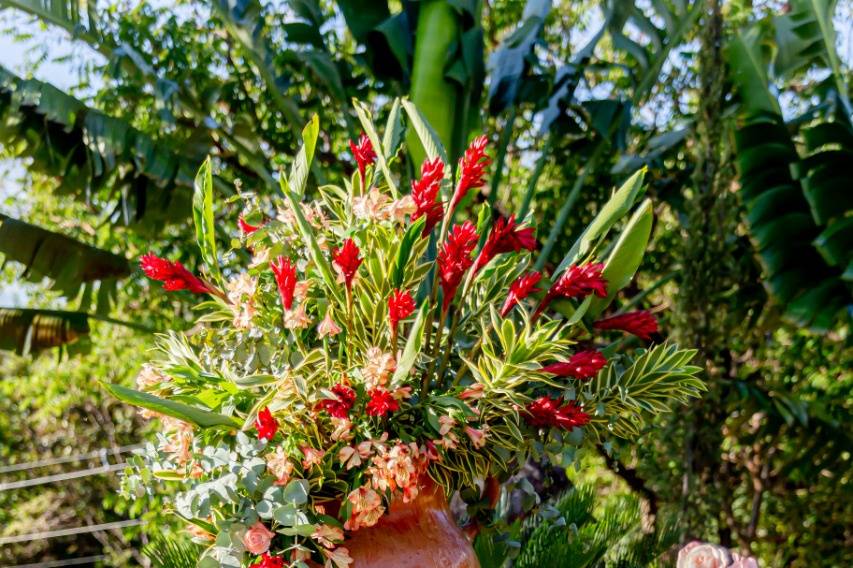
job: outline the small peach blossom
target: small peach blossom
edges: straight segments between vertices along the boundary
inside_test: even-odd
[[[287,485],[293,472],[294,467],[283,447],[279,446],[275,451],[268,454],[265,457],[267,464],[267,468],[272,475],[276,478],[275,485]]]
[[[334,548],[336,543],[344,541],[344,533],[342,529],[331,525],[321,524],[316,525],[315,529],[311,536],[315,540],[322,546],[328,548]]]
[[[373,222],[381,221],[387,219],[390,212],[388,210],[389,198],[375,187],[370,189],[367,194],[354,198],[352,210],[356,218]]]
[[[362,372],[367,384],[368,388],[385,387],[390,376],[396,369],[396,359],[391,353],[384,353],[379,347],[370,347],[365,354],[366,363],[362,368]]]
[[[465,399],[478,399],[483,398],[484,394],[484,385],[481,383],[476,383],[464,391],[460,394],[460,398]]]
[[[333,337],[341,332],[342,330],[331,317],[330,311],[327,311],[326,315],[319,325],[317,327],[317,335],[320,340],[326,337]]]
[[[292,330],[307,328],[311,323],[311,319],[306,313],[304,305],[300,304],[295,308],[291,310],[286,310],[284,313],[284,322],[285,328]]]
[[[351,420],[332,417],[331,422],[335,428],[330,437],[333,441],[345,441],[350,440],[353,436],[351,432],[352,426]]]
[[[165,376],[149,364],[144,364],[136,378],[136,385],[139,390],[147,390],[169,380],[169,378]]]
[[[315,465],[320,465],[325,455],[325,451],[311,448],[307,446],[303,446],[299,449],[302,451],[304,458],[302,462],[303,468],[306,470]]]
[[[485,446],[486,442],[486,429],[477,429],[467,426],[463,429],[468,436],[474,448],[479,449]]]
[[[388,216],[393,220],[400,223],[405,222],[407,216],[409,216],[415,213],[417,209],[416,205],[410,195],[407,195],[393,202],[388,207]]]
[[[294,289],[294,297],[300,301],[304,301],[307,297],[312,284],[311,280],[303,280],[297,282]]]
[[[449,432],[455,427],[456,423],[455,419],[448,415],[443,415],[438,418],[439,426],[440,424],[439,433],[441,436],[445,436]]]
[[[324,568],[348,568],[354,561],[351,557],[347,548],[340,545],[332,550],[321,550],[326,558],[324,565]]]

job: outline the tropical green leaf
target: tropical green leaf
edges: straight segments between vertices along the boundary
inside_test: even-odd
[[[414,129],[428,159],[433,159],[439,156],[445,164],[449,164],[448,155],[440,139],[435,131],[429,124],[414,104],[403,98],[402,105],[407,114],[410,124]]]
[[[82,284],[121,278],[130,274],[130,263],[123,257],[89,245],[67,236],[0,214],[0,252],[5,256],[5,260],[11,260],[22,264],[26,267],[23,276],[32,280],[36,280],[46,277],[54,281],[53,287],[61,291],[64,296],[71,298],[76,296]]]
[[[600,239],[605,237],[614,224],[630,210],[635,202],[644,193],[643,182],[646,169],[641,169],[630,177],[610,198],[602,207],[596,216],[585,229],[553,273],[557,275],[589,253],[593,247]]]
[[[696,355],[696,350],[683,350],[674,345],[665,343],[643,351],[634,358],[626,357],[624,363],[618,358],[609,362],[601,372],[584,386],[581,397],[590,409],[591,421],[585,430],[600,441],[609,434],[623,438],[631,439],[639,435],[645,420],[644,415],[654,415],[667,411],[672,402],[686,403],[690,398],[698,397],[707,387],[698,377],[702,368],[689,364]]]
[[[290,206],[296,220],[298,228],[302,237],[309,245],[313,262],[317,267],[329,291],[336,299],[340,300],[340,296],[339,287],[336,283],[336,279],[327,259],[317,241],[311,226],[305,218],[299,200],[290,190],[286,179],[284,175],[280,176],[281,189]]]
[[[395,98],[390,109],[383,136],[383,141],[382,145],[384,157],[386,162],[392,159],[396,154],[403,136],[404,130],[402,118],[401,102],[399,98]]]
[[[421,350],[424,328],[428,307],[427,303],[423,303],[420,308],[408,336],[407,341],[390,383],[396,385],[402,384],[407,378],[409,373],[416,362],[417,357]]]
[[[34,79],[23,80],[0,66],[0,140],[14,156],[30,158],[32,170],[63,181],[56,193],[70,195],[99,209],[110,209],[109,220],[149,231],[167,223],[186,220],[190,211],[193,176],[201,161],[199,157],[180,153],[165,141],[156,141],[134,128],[126,121],[105,115],[50,85]]]
[[[498,47],[492,55],[490,60],[491,76],[489,92],[489,109],[492,114],[496,114],[515,104],[519,86],[531,51],[542,31],[547,16],[551,8],[551,0],[527,0],[518,26]]]
[[[383,176],[391,191],[392,195],[395,199],[399,197],[399,192],[395,182],[388,166],[383,145],[376,131],[372,121],[372,115],[367,105],[353,98],[352,103],[364,131],[371,143],[373,148],[378,150],[376,153],[376,161]]]
[[[50,348],[63,346],[72,343],[89,332],[88,318],[85,313],[30,309],[0,308],[0,349],[14,351],[21,355],[26,355]]]
[[[213,209],[213,194],[212,167],[209,157],[202,165],[197,174],[195,179],[193,199],[193,216],[197,243],[203,259],[217,281],[221,281],[221,272],[218,259],[215,235],[215,223]]]
[[[173,536],[168,537],[155,532],[152,540],[142,548],[143,554],[150,560],[154,568],[196,568],[200,555],[200,547],[192,542],[177,540]]]
[[[123,402],[131,405],[140,407],[185,421],[201,428],[218,428],[239,429],[241,424],[237,419],[219,414],[212,411],[191,406],[172,400],[161,398],[151,394],[132,389],[116,384],[104,384],[105,388],[114,396]]]
[[[421,236],[427,218],[423,216],[409,226],[402,238],[398,248],[392,273],[392,283],[395,288],[399,288],[402,284],[405,273],[405,269],[410,259],[411,252],[414,245]]]
[[[319,119],[318,115],[314,114],[311,119],[302,130],[302,135],[303,143],[295,158],[290,171],[289,184],[290,188],[300,199],[304,194],[307,180],[313,159],[317,141],[319,134]]]
[[[651,200],[646,199],[638,208],[627,223],[606,262],[602,274],[607,283],[608,294],[606,298],[601,298],[590,296],[590,305],[585,314],[594,318],[601,314],[612,302],[618,292],[630,283],[641,263],[651,234],[653,219],[653,209]]]

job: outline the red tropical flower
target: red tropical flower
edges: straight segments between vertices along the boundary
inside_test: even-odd
[[[536,241],[533,227],[517,228],[515,220],[515,216],[511,215],[508,219],[501,217],[495,223],[483,247],[478,256],[474,269],[475,274],[497,255],[512,252],[517,252],[523,249],[534,251],[536,246]]]
[[[330,390],[337,397],[334,399],[325,399],[318,402],[316,406],[318,409],[325,410],[332,416],[336,418],[343,419],[348,418],[348,414],[356,399],[356,394],[354,390],[348,386],[340,383],[333,386]]]
[[[574,354],[568,361],[553,363],[542,368],[543,372],[550,373],[560,377],[571,377],[581,380],[588,379],[594,376],[603,368],[607,361],[603,354],[596,350],[586,350]]]
[[[476,138],[472,141],[468,148],[459,162],[460,177],[455,191],[451,205],[451,209],[455,208],[458,203],[463,199],[470,189],[478,188],[484,185],[485,181],[484,178],[485,170],[491,163],[491,158],[484,152],[489,139],[485,135]]]
[[[531,425],[538,428],[545,427],[556,427],[568,430],[587,424],[589,420],[589,416],[581,410],[573,400],[563,405],[563,397],[553,399],[545,395],[526,405],[527,414],[524,419]]]
[[[258,439],[262,439],[271,440],[275,435],[278,430],[278,423],[272,415],[268,407],[264,407],[258,414],[255,424],[258,434]]]
[[[393,394],[386,389],[381,387],[377,387],[369,391],[369,400],[366,406],[366,413],[371,416],[377,416],[382,417],[389,413],[399,410],[399,402],[394,398]]]
[[[473,261],[470,256],[478,240],[475,226],[470,221],[466,221],[461,225],[454,225],[437,256],[440,285],[444,293],[443,311],[447,310],[465,273],[472,265]]]
[[[594,322],[594,328],[604,330],[621,330],[634,335],[644,340],[650,340],[654,334],[659,331],[658,323],[654,315],[646,310],[642,310],[613,316]]]
[[[364,186],[367,166],[373,164],[376,159],[376,154],[373,148],[370,140],[364,132],[360,136],[357,144],[350,140],[349,145],[357,164],[362,186]]]
[[[261,562],[251,564],[249,568],[284,568],[284,559],[279,556],[272,556],[266,552],[261,555]]]
[[[530,294],[539,290],[536,286],[541,279],[541,273],[537,271],[533,271],[522,275],[515,280],[510,286],[507,297],[500,311],[502,317],[506,317],[513,307]]]
[[[213,293],[212,288],[202,280],[194,275],[178,261],[171,261],[158,257],[152,253],[147,253],[140,258],[140,266],[144,273],[150,278],[157,281],[163,282],[163,288],[168,291],[188,290],[194,293]]]
[[[550,303],[556,297],[574,298],[583,298],[591,294],[602,298],[607,297],[606,281],[602,276],[604,263],[588,263],[580,266],[576,265],[570,266],[553,284],[535,312],[533,317],[534,321]]]
[[[244,217],[241,215],[238,219],[238,225],[241,232],[245,235],[251,234],[259,229],[261,225],[256,226],[252,225],[245,221]]]
[[[416,210],[410,220],[415,221],[422,216],[426,216],[426,223],[422,234],[426,236],[440,222],[443,214],[443,204],[438,198],[441,182],[444,176],[444,163],[437,157],[432,160],[425,160],[421,167],[421,178],[411,182],[411,194]]]
[[[292,308],[297,280],[297,275],[296,268],[289,258],[280,255],[278,258],[270,262],[270,267],[274,275],[284,309],[289,310]]]
[[[399,321],[411,315],[415,309],[415,303],[410,293],[404,290],[393,289],[388,300],[389,316],[390,325],[392,329],[396,328]]]
[[[359,257],[360,250],[352,239],[348,238],[344,242],[342,247],[333,251],[333,260],[344,279],[347,289],[351,289],[353,279],[363,259]]]

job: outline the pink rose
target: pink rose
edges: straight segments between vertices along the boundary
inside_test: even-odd
[[[693,541],[684,546],[679,552],[676,568],[727,568],[731,562],[731,556],[728,550],[724,547],[708,543],[704,543],[697,541]]]
[[[269,530],[259,521],[249,528],[243,537],[242,542],[247,551],[254,555],[258,555],[267,552],[269,549],[272,537],[276,534]]]

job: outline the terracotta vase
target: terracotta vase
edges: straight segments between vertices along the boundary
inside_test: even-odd
[[[471,544],[462,531],[456,524],[443,491],[431,481],[425,481],[417,498],[407,504],[399,500],[393,502],[388,513],[374,526],[361,529],[349,535],[345,543],[354,561],[352,568],[479,568],[480,564]]]

